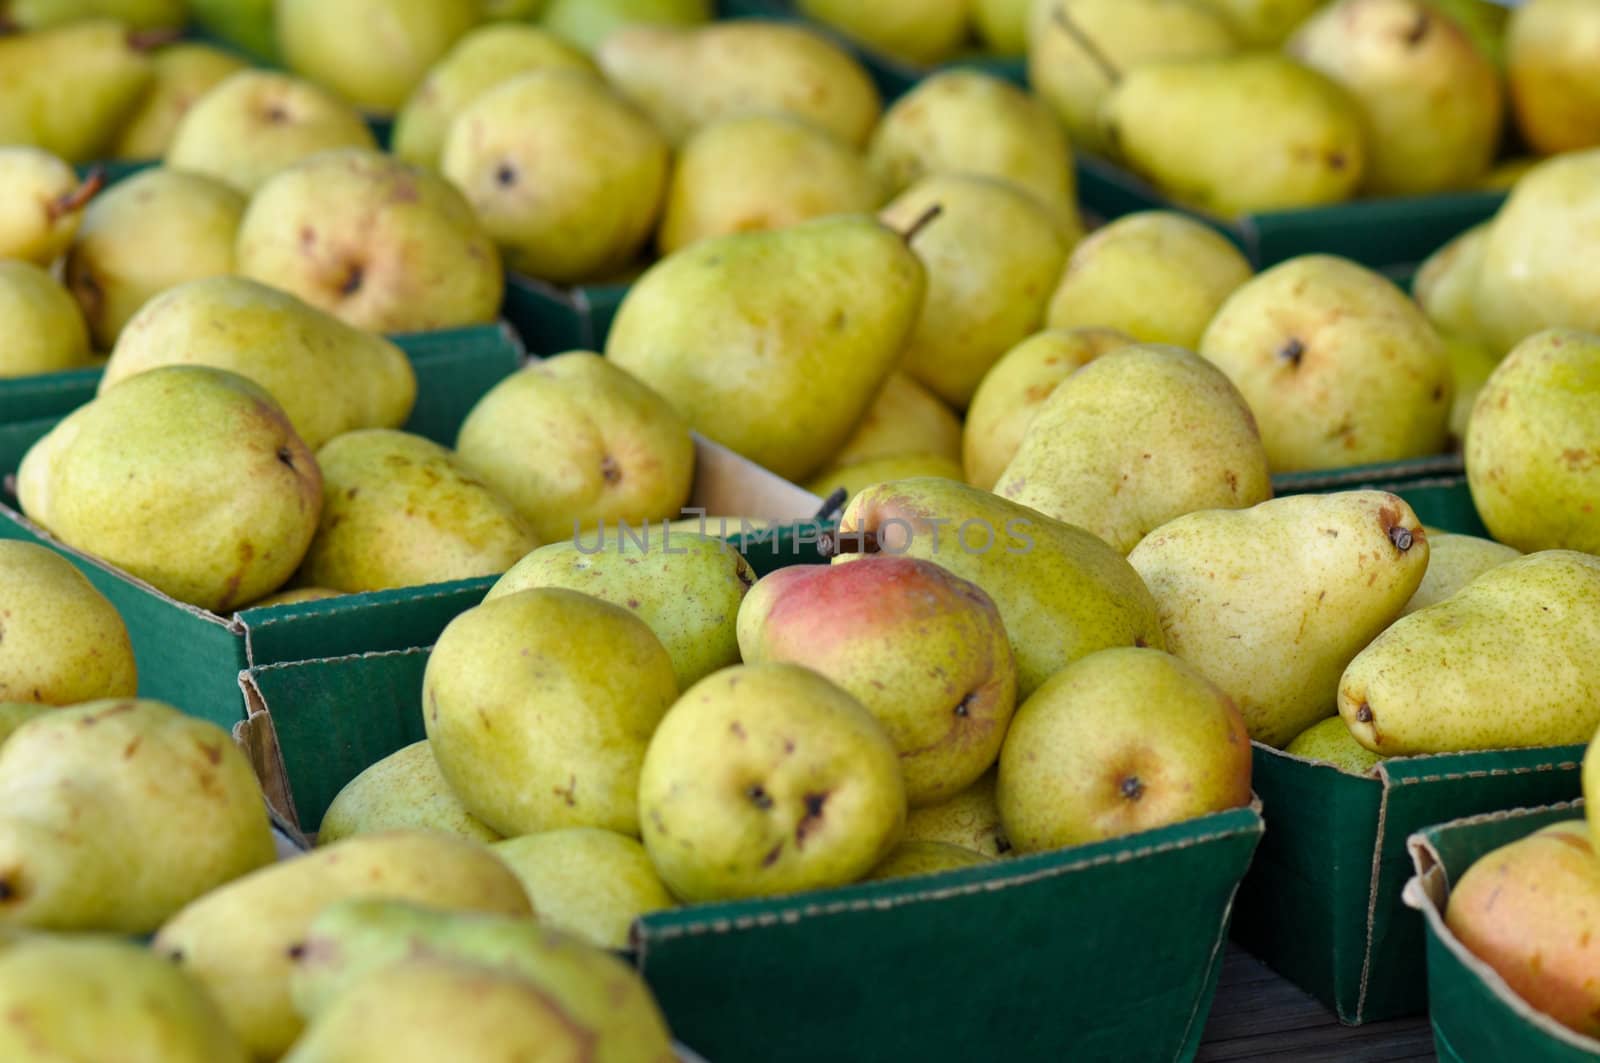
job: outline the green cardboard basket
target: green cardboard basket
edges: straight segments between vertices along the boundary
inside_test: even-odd
[[[627,284],[590,285],[562,287],[512,272],[508,274],[503,313],[519,333],[529,350],[542,356],[575,350],[602,352],[613,319],[629,288]]]

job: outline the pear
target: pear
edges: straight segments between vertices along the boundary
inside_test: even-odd
[[[1519,179],[1544,160],[1536,156],[1524,155],[1505,159],[1497,163],[1476,183],[1475,187],[1481,190],[1504,191],[1513,188]]]
[[[9,1019],[0,1029],[0,1058],[16,1061],[105,1059],[110,1051],[120,1063],[246,1063],[250,1058],[205,991],[180,971],[139,944],[105,935],[26,935],[7,947],[0,941],[0,1012]]]
[[[341,788],[326,809],[317,833],[317,845],[325,846],[354,835],[399,830],[432,830],[482,842],[495,842],[500,836],[469,814],[447,786],[427,740],[412,743],[369,766]]]
[[[223,729],[156,701],[98,700],[52,711],[17,731],[0,751],[0,923],[55,930],[101,930],[137,934],[149,933],[191,900],[274,860],[275,849],[264,800],[249,762]]]
[[[197,25],[220,41],[232,46],[260,61],[276,61],[277,51],[273,22],[274,0],[186,0],[192,17]]]
[[[1102,103],[1118,77],[1142,64],[1191,57],[1220,56],[1236,50],[1234,31],[1223,16],[1201,0],[1062,0],[1058,4],[1042,0],[1033,4],[1028,34],[1027,75],[1030,87],[1059,116],[1075,149],[1103,156],[1116,145],[1107,138],[1099,117]]]
[[[1249,262],[1233,244],[1209,226],[1174,211],[1142,211],[1126,215],[1093,232],[1075,247],[1048,304],[1046,320],[1051,329],[1097,327],[1118,330],[1141,342],[1168,344],[1195,350],[1206,327],[1228,296],[1253,275]]]
[[[1328,763],[1347,773],[1364,776],[1369,774],[1376,765],[1386,758],[1367,749],[1358,743],[1341,717],[1332,716],[1306,729],[1288,743],[1283,752],[1305,759]]]
[[[921,841],[946,843],[993,858],[1006,854],[1011,849],[1001,825],[996,795],[997,768],[991,768],[973,784],[942,802],[909,810],[902,844]]]
[[[0,702],[32,702],[59,705],[134,695],[137,689],[137,668],[127,628],[115,606],[65,557],[45,547],[21,541],[0,540]]]
[[[506,837],[566,826],[595,826],[635,835],[639,830],[638,781],[647,742],[678,692],[671,658],[647,624],[626,608],[563,588],[535,588],[488,600],[456,617],[444,630],[430,655],[424,678],[425,725],[442,773],[469,812]]]
[[[19,259],[49,268],[67,248],[80,223],[82,212],[104,182],[103,171],[94,171],[81,182],[74,168],[45,150],[25,145],[0,145],[0,259]]]
[[[646,111],[671,142],[680,143],[695,129],[716,120],[760,112],[782,113],[809,120],[850,144],[864,145],[881,112],[881,98],[866,69],[843,47],[818,32],[791,22],[753,19],[714,22],[701,27],[641,26],[617,31],[606,38],[595,54],[600,69],[621,93]]]
[[[846,466],[877,459],[913,454],[925,454],[957,459],[961,456],[962,423],[940,399],[902,370],[889,375],[851,436],[833,457],[834,466]]]
[[[1063,224],[1029,195],[995,179],[953,173],[929,175],[901,194],[880,212],[885,224],[899,228],[909,226],[933,207],[941,214],[912,245],[926,270],[927,282],[921,313],[902,353],[905,371],[954,407],[965,408],[982,377],[1002,354],[1042,326],[1049,294],[1081,229]]]
[[[309,587],[301,587],[280,591],[249,603],[248,608],[266,608],[271,606],[300,604],[325,600],[342,596],[341,592],[325,588]]]
[[[447,53],[456,40],[473,28],[480,19],[480,0],[278,0],[274,9],[277,50],[291,71],[327,87],[363,110],[379,114],[396,112],[433,64]]]
[[[138,35],[121,21],[92,18],[0,38],[0,144],[33,145],[77,165],[105,156],[119,129],[138,106],[154,75],[152,62],[138,42]]]
[[[338,148],[377,148],[376,140],[360,114],[352,106],[312,82],[283,73],[251,69],[231,75],[195,101],[173,131],[164,159],[169,166],[213,177],[250,196],[271,177],[310,155]]]
[[[695,464],[693,439],[683,419],[662,398],[615,363],[592,352],[574,351],[537,361],[501,381],[473,406],[458,433],[457,450],[462,462],[517,508],[541,541],[554,542],[582,531],[620,522],[638,523],[678,516],[691,491]]]
[[[1210,5],[1225,16],[1242,44],[1248,47],[1275,47],[1283,43],[1297,27],[1324,4],[1326,0],[1209,0]]]
[[[941,478],[915,478],[875,485],[857,493],[841,515],[839,531],[829,544],[838,552],[834,564],[853,562],[857,551],[884,551],[932,561],[978,586],[995,601],[1009,636],[1018,668],[1018,700],[1026,699],[1045,679],[1075,659],[1103,648],[1132,645],[1164,646],[1155,601],[1126,559],[1094,534],[963,483]]]
[[[1346,90],[1324,75],[1274,51],[1259,51],[1150,64],[1129,70],[1103,107],[1105,132],[1130,167],[1180,204],[1226,218],[1249,213],[1321,206],[1348,200],[1358,189],[1368,168],[1366,138],[1359,107]]]
[[[278,1059],[304,1028],[290,996],[289,977],[314,919],[334,902],[352,897],[411,901],[438,909],[478,911],[525,918],[533,913],[517,877],[482,844],[433,832],[397,831],[358,836],[269,866],[243,876],[188,905],[158,930],[151,948],[202,984],[256,1059]]]
[[[1412,282],[1412,293],[1428,318],[1442,333],[1471,341],[1477,340],[1482,334],[1475,307],[1479,273],[1487,245],[1490,223],[1484,222],[1469,228],[1440,247],[1421,264]]]
[[[998,360],[983,377],[967,410],[962,437],[962,458],[966,482],[990,490],[1011,461],[1036,413],[1057,386],[1078,369],[1101,355],[1134,342],[1131,336],[1107,327],[1041,331],[1020,342]]]
[[[816,473],[846,441],[896,364],[922,305],[927,274],[909,242],[916,229],[904,236],[865,215],[843,215],[804,222],[776,232],[737,234],[703,240],[668,257],[646,271],[623,298],[605,343],[608,360],[659,393],[694,429],[791,481]]]
[[[290,292],[356,326],[382,332],[426,331],[495,321],[503,293],[504,279],[497,250],[460,193],[440,177],[366,149],[341,149],[312,155],[269,179],[253,197],[240,227],[236,250],[238,273]]]
[[[460,38],[447,54],[432,67],[396,117],[390,150],[404,161],[426,166],[437,166],[450,126],[457,115],[484,92],[517,75],[543,69],[562,69],[597,74],[595,66],[584,53],[543,29],[517,22],[497,22],[479,27]]]
[[[726,668],[694,685],[672,706],[650,742],[639,783],[639,813],[645,847],[662,879],[676,896],[691,902],[776,895],[848,884],[872,870],[898,842],[906,815],[906,795],[895,747],[885,729],[858,700],[820,674],[793,663],[761,663]]]
[[[227,371],[195,366],[168,366],[139,374],[67,416],[25,454],[18,474],[17,493],[24,512],[66,544],[99,557],[182,602],[219,612],[261,597],[282,585],[300,562],[316,527],[322,499],[321,476],[311,455],[271,396],[249,380]]]
[[[1386,277],[1348,260],[1326,255],[1304,255],[1270,268],[1236,290],[1223,305],[1202,336],[1198,351],[1227,374],[1247,400],[1258,421],[1274,473],[1402,460],[1441,453],[1447,444],[1453,377],[1446,345],[1415,304]]]
[[[510,268],[561,285],[590,280],[628,265],[649,237],[662,203],[669,166],[669,145],[648,120],[589,73],[567,70],[543,70],[516,76],[488,90],[462,109],[449,128],[440,162],[441,172],[459,187],[491,236],[501,245]]]
[[[1483,573],[1522,556],[1520,551],[1492,540],[1469,535],[1429,531],[1430,558],[1423,580],[1402,611],[1402,617],[1436,604],[1454,595]]]
[[[796,7],[802,13],[832,27],[869,48],[891,58],[910,63],[928,65],[944,62],[952,57],[966,41],[970,0],[882,0],[869,6],[850,0],[797,0]]]
[[[163,291],[189,281],[233,272],[235,236],[246,206],[245,197],[227,185],[198,174],[160,167],[144,170],[115,185],[89,205],[69,252],[66,264],[66,280],[82,308],[97,350],[111,350],[125,325],[144,304]]]
[[[919,477],[938,477],[961,481],[964,474],[959,462],[940,454],[913,453],[884,458],[877,458],[851,464],[831,466],[806,482],[804,489],[823,499],[843,489],[849,498],[871,486],[882,482]]]
[[[307,447],[317,450],[336,436],[358,429],[400,427],[412,413],[416,395],[415,371],[403,350],[385,338],[351,326],[289,294],[237,276],[218,276],[177,285],[148,301],[121,331],[98,388],[101,393],[140,373],[171,363],[208,365],[246,376],[274,395]]]
[[[518,874],[544,926],[571,934],[597,948],[624,950],[630,946],[630,931],[635,920],[645,913],[676,907],[676,902],[658,877],[642,844],[635,838],[607,830],[580,827],[529,834],[493,845],[494,851]]]
[[[744,556],[718,538],[669,528],[645,528],[641,536],[619,528],[618,534],[589,545],[581,538],[550,543],[519,560],[487,593],[485,601],[540,587],[558,587],[580,592],[630,610],[648,625],[670,655],[678,689],[685,689],[707,674],[740,661],[736,627],[740,605],[756,578]]]
[[[666,26],[689,27],[712,21],[715,14],[712,0],[549,0],[541,19],[544,27],[587,52],[593,53],[614,34],[630,26]]]
[[[1280,497],[1244,510],[1217,510],[1187,514],[1153,531],[1127,557],[1157,601],[1167,649],[1195,665],[1238,703],[1252,739],[1280,748],[1333,710],[1342,672],[1364,647],[1393,622],[1421,582],[1429,561],[1428,541],[1415,515],[1401,498],[1383,491],[1364,490]]]
[[[1499,363],[1499,359],[1479,343],[1446,334],[1441,334],[1449,356],[1454,387],[1449,422],[1450,436],[1458,445],[1464,441],[1476,401]]]
[[[992,53],[1003,56],[1022,56],[1026,53],[1028,41],[1028,23],[1032,0],[972,0],[972,17],[977,35]]]
[[[855,149],[810,122],[789,116],[755,114],[710,123],[689,136],[680,147],[669,182],[657,242],[662,254],[669,254],[700,239],[733,233],[782,228],[808,219],[833,214],[871,212],[881,201],[879,184]]]
[[[112,157],[127,160],[160,159],[166,154],[181,120],[198,100],[230,76],[246,68],[245,61],[233,54],[201,43],[183,42],[158,49],[152,55],[153,81],[138,108],[122,127],[110,149]]]
[[[549,0],[483,0],[482,9],[485,20],[506,20],[537,19],[543,14]]]
[[[55,706],[26,702],[0,702],[0,745],[4,744],[17,730],[36,717],[50,711]]]
[[[118,20],[136,29],[174,29],[183,27],[187,16],[185,0],[9,0],[5,9],[6,18],[12,27],[31,30],[99,17]]]
[[[1600,88],[1592,78],[1594,43],[1600,33],[1600,6],[1589,0],[1529,0],[1512,8],[1505,39],[1507,81],[1518,129],[1528,146],[1537,154],[1548,155],[1600,146]]]
[[[889,855],[866,875],[864,881],[877,881],[929,874],[991,863],[992,858],[957,845],[937,841],[903,841],[892,850]]]
[[[890,194],[898,194],[931,173],[966,173],[1008,181],[1029,192],[1072,224],[1076,219],[1076,187],[1072,151],[1053,113],[1038,99],[1001,78],[975,70],[954,70],[937,73],[923,80],[890,106],[871,135],[867,159]]]
[[[70,293],[47,270],[22,259],[0,259],[0,333],[9,339],[0,350],[0,378],[22,377],[86,367],[91,362],[89,333],[81,311]]]

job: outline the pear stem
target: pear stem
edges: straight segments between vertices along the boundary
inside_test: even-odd
[[[929,207],[911,223],[909,227],[900,234],[903,240],[909,245],[923,229],[941,215],[944,209],[941,204],[935,203]]]
[[[1116,85],[1123,79],[1123,73],[1098,45],[1067,12],[1065,3],[1058,3],[1054,8],[1052,13],[1055,23],[1081,47],[1111,84]]]
[[[845,554],[876,554],[880,552],[881,546],[877,534],[867,530],[848,531],[838,530],[830,530],[819,537],[817,544],[819,554],[826,559]]]
[[[128,46],[135,52],[144,53],[176,42],[182,39],[183,33],[182,29],[167,27],[157,27],[130,31],[126,38]]]
[[[63,216],[83,209],[104,186],[106,181],[106,173],[103,167],[96,165],[76,188],[48,204],[47,212],[52,222]]]

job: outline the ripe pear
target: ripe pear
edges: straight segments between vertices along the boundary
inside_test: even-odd
[[[928,65],[944,62],[954,56],[965,42],[968,26],[970,0],[882,0],[869,6],[850,0],[797,0],[796,7],[801,13],[830,26],[874,51],[903,62]]]
[[[1428,543],[1420,522],[1403,499],[1383,491],[1363,490],[1279,497],[1244,510],[1217,510],[1187,514],[1153,531],[1128,556],[1158,603],[1167,649],[1195,665],[1237,702],[1253,740],[1280,748],[1333,710],[1341,676],[1352,659],[1397,617],[1420,583],[1429,562]]]
[[[1325,0],[1209,0],[1210,5],[1227,18],[1242,45],[1257,48],[1280,46],[1304,20],[1324,4]]]
[[[105,157],[119,129],[136,109],[154,76],[152,62],[139,42],[139,35],[123,22],[104,18],[90,18],[28,32],[0,36],[0,144],[36,146],[74,165]]]
[[[89,206],[67,256],[66,280],[82,309],[98,350],[111,350],[125,325],[148,300],[180,283],[233,273],[235,237],[247,203],[244,196],[225,184],[197,174],[159,166],[139,172],[109,189]]]
[[[868,487],[882,482],[920,477],[938,477],[961,481],[964,476],[960,463],[943,455],[919,453],[872,459],[851,464],[831,466],[806,482],[805,489],[816,496],[826,498],[842,488],[850,498]]]
[[[992,53],[1008,57],[1025,55],[1028,42],[1028,23],[1032,0],[972,0],[972,18],[977,35]]]
[[[639,813],[644,843],[660,876],[675,895],[689,902],[767,896],[842,885],[860,878],[883,859],[899,840],[906,816],[906,795],[895,747],[882,726],[858,700],[820,674],[793,663],[761,663],[726,668],[694,685],[672,706],[649,744],[639,785]]]
[[[1025,699],[1047,678],[1075,659],[1100,649],[1126,645],[1164,646],[1155,601],[1125,558],[1093,534],[977,488],[950,479],[916,478],[874,485],[855,495],[841,516],[834,563],[851,563],[862,548],[930,560],[980,587],[994,600],[1007,630],[1018,667],[1018,700]]]
[[[310,155],[338,148],[377,148],[376,140],[358,111],[346,102],[310,81],[283,73],[251,69],[231,75],[195,101],[174,130],[164,158],[168,166],[216,178],[250,196],[271,177]]]
[[[678,692],[672,660],[649,626],[626,608],[563,588],[535,588],[488,600],[458,616],[443,630],[430,656],[424,678],[425,725],[442,773],[469,812],[506,837],[567,826],[593,826],[638,834],[638,779],[647,743]]]
[[[104,559],[180,601],[220,613],[279,588],[299,564],[315,530],[322,500],[321,475],[312,456],[268,392],[241,376],[206,366],[167,366],[136,375],[66,417],[25,454],[18,474],[17,493],[24,512],[68,545]]]
[[[1465,187],[1487,171],[1499,145],[1504,106],[1499,71],[1458,22],[1433,6],[1430,0],[1337,0],[1308,19],[1286,44],[1288,53],[1342,85],[1359,104],[1368,132],[1364,189],[1375,195],[1418,195]]]
[[[865,67],[840,45],[819,32],[791,22],[741,18],[688,28],[659,25],[621,29],[607,37],[596,53],[598,66],[619,91],[648,113],[669,140],[680,144],[694,129],[720,119],[762,112],[788,114],[814,122],[849,144],[864,145],[881,112],[881,98]]]
[[[1230,55],[1149,64],[1129,70],[1106,101],[1102,116],[1107,135],[1130,167],[1180,204],[1226,218],[1248,213],[1320,206],[1348,200],[1360,186],[1367,169],[1366,135],[1359,107],[1347,91],[1326,76],[1274,51],[1253,51]]]
[[[76,232],[83,210],[103,184],[103,173],[96,171],[81,182],[75,170],[61,159],[44,150],[26,145],[0,145],[0,258],[25,260],[41,267],[50,267],[67,248]]]
[[[1304,255],[1271,267],[1233,292],[1200,339],[1199,352],[1224,371],[1244,395],[1256,417],[1274,473],[1340,467],[1435,455],[1446,448],[1453,382],[1450,360],[1443,340],[1413,302],[1387,278],[1354,262],[1328,255]]]
[[[694,429],[791,481],[816,473],[845,442],[898,362],[922,306],[927,274],[910,244],[916,230],[904,235],[864,214],[810,220],[779,231],[735,234],[703,240],[659,261],[632,286],[620,305],[605,345],[608,360],[659,393]]]
[[[1341,717],[1334,715],[1308,728],[1288,743],[1284,750],[1288,754],[1310,760],[1328,763],[1348,773],[1362,776],[1370,774],[1374,766],[1386,758],[1367,749],[1358,743]]]
[[[671,657],[678,689],[685,689],[709,673],[740,661],[736,627],[740,604],[756,578],[744,556],[721,540],[707,535],[656,526],[637,531],[619,529],[601,542],[585,543],[583,537],[549,543],[518,561],[486,594],[486,601],[538,587],[558,587],[580,592],[630,610],[651,628]]]
[[[612,92],[602,81],[587,72],[549,69],[518,75],[486,91],[463,109],[450,126],[440,160],[441,172],[461,190],[491,236],[502,246],[509,267],[559,285],[594,279],[628,265],[648,238],[663,202],[670,159],[670,147],[645,116]]]
[[[543,69],[564,69],[579,72],[598,73],[588,56],[548,31],[518,22],[497,22],[479,27],[460,38],[446,55],[432,67],[396,117],[390,149],[403,160],[422,166],[437,166],[450,126],[457,115],[484,92],[517,75]]]
[[[0,378],[23,377],[86,367],[91,361],[89,331],[78,305],[71,295],[47,270],[23,259],[0,259],[0,334],[8,338],[0,350]]]
[[[1490,223],[1484,222],[1469,228],[1440,247],[1422,263],[1412,282],[1412,293],[1426,315],[1441,333],[1472,341],[1480,340],[1482,331],[1475,309],[1478,278],[1487,245]]]
[[[267,596],[250,603],[248,608],[265,608],[280,605],[290,605],[314,602],[342,596],[340,592],[325,588],[309,587],[302,587],[284,590]]]
[[[101,394],[136,374],[168,364],[200,364],[233,371],[262,386],[280,403],[301,439],[314,451],[335,437],[355,429],[400,427],[412,413],[416,395],[416,375],[404,351],[386,338],[351,326],[285,292],[237,276],[218,276],[175,286],[147,302],[122,330],[99,385]]]
[[[278,57],[273,22],[274,0],[187,0],[191,16],[198,26],[219,40],[240,50],[257,60],[271,63]]]
[[[481,17],[480,0],[277,0],[274,12],[277,50],[291,71],[327,87],[365,111],[387,115],[397,111],[434,63],[447,53],[456,40],[473,28]]]
[[[971,785],[996,760],[1016,703],[1017,669],[998,609],[983,590],[932,562],[903,557],[869,556],[847,565],[793,566],[775,571],[757,582],[738,611],[739,646],[744,663],[785,662],[812,668],[858,699],[881,723],[897,749],[910,807],[940,803]]]
[[[152,53],[153,81],[139,106],[119,132],[110,150],[113,158],[132,160],[160,159],[166,154],[181,121],[197,101],[230,76],[246,68],[245,61],[233,54],[201,43],[182,42],[161,48]]]
[[[1103,156],[1116,146],[1107,138],[1099,117],[1104,98],[1115,86],[1116,79],[1143,64],[1187,58],[1228,55],[1237,48],[1234,32],[1221,14],[1201,0],[1066,0],[1033,3],[1028,35],[1027,75],[1030,86],[1059,116],[1075,149]],[[1083,41],[1088,40],[1100,57],[1084,48]]]
[[[227,884],[188,905],[161,928],[151,945],[154,951],[203,984],[256,1059],[278,1059],[304,1028],[290,996],[289,979],[297,956],[306,948],[306,935],[316,916],[335,902],[350,898],[393,899],[449,910],[469,910],[525,918],[533,914],[521,884],[505,864],[479,843],[432,832],[398,831],[358,836],[263,868]]]
[[[889,374],[874,400],[848,440],[832,458],[834,466],[852,465],[871,460],[911,454],[926,454],[958,459],[961,453],[962,423],[940,399],[902,370]]]
[[[88,1060],[114,1058],[121,1063],[246,1063],[250,1058],[216,1006],[199,985],[139,943],[107,936],[39,934],[22,936],[8,947],[0,942],[0,1012],[9,1020],[0,1027],[0,1057],[19,1063],[48,1060]]]
[[[1479,343],[1447,334],[1441,334],[1449,356],[1454,386],[1449,422],[1450,437],[1459,445],[1464,442],[1473,409],[1478,397],[1501,360]]]
[[[946,843],[993,858],[1006,854],[1011,849],[1001,825],[996,795],[997,768],[991,768],[970,786],[942,802],[909,810],[904,835],[904,843],[923,841]]]
[[[465,199],[444,179],[376,152],[358,148],[320,152],[271,177],[255,194],[240,226],[236,255],[239,274],[288,291],[358,327],[384,332],[426,331],[495,321],[505,283],[498,253]]]
[[[1000,756],[997,797],[1006,836],[1020,854],[1119,837],[1250,803],[1252,747],[1239,710],[1232,699],[1192,664],[1156,649],[1125,647],[1092,653],[1056,673],[1018,709]]]
[[[1098,327],[1118,330],[1141,342],[1168,344],[1195,350],[1206,327],[1228,296],[1253,275],[1249,262],[1233,244],[1211,227],[1174,211],[1142,211],[1126,215],[1093,232],[1075,247],[1049,302],[1046,321],[1054,329]]]
[[[903,841],[894,848],[886,858],[866,875],[864,881],[876,881],[916,876],[991,863],[992,858],[954,844],[936,841]]]
[[[98,930],[147,934],[190,901],[274,860],[275,850],[265,804],[249,761],[223,729],[157,701],[96,700],[50,712],[17,731],[0,751],[0,923],[53,930]]]
[[[132,697],[137,693],[137,668],[128,630],[115,606],[66,557],[40,545],[14,540],[0,541],[0,702],[23,702],[68,705],[107,698]]]
[[[0,702],[0,746],[25,724],[36,717],[52,710],[55,706],[26,702]]]
[[[1427,531],[1430,550],[1429,563],[1419,587],[1400,614],[1405,616],[1451,597],[1484,572],[1522,556],[1520,551],[1492,540],[1469,535],[1431,530]]]
[[[712,21],[715,14],[711,0],[550,0],[541,20],[544,27],[589,53],[594,53],[613,35],[631,26],[691,27]]]
[[[675,901],[657,875],[642,844],[633,837],[602,829],[577,827],[532,834],[503,841],[491,847],[520,878],[544,926],[569,933],[595,947],[621,950],[629,947],[631,926],[640,915],[677,906]]]
[[[431,830],[485,843],[499,840],[499,835],[469,814],[447,785],[433,755],[430,743],[424,740],[406,746],[369,766],[341,788],[326,809],[317,833],[317,844],[322,847],[355,835],[398,830]]]
[[[982,379],[967,410],[962,438],[962,458],[966,481],[983,489],[992,489],[1007,465],[1011,462],[1034,415],[1058,385],[1078,369],[1103,354],[1134,342],[1131,336],[1110,328],[1082,328],[1065,330],[1045,330],[1027,338],[1002,356]]]
[[[690,493],[694,474],[694,443],[686,423],[663,398],[614,362],[591,352],[575,351],[532,362],[494,387],[471,409],[458,434],[457,451],[463,463],[518,509],[541,541],[554,542],[608,524],[654,521],[678,516]]]
[[[904,370],[954,407],[965,408],[985,373],[1006,351],[1042,326],[1049,294],[1082,230],[1064,224],[1034,198],[1009,184],[989,178],[946,172],[925,177],[888,204],[879,215],[887,225],[904,229],[935,206],[942,212],[911,246],[925,267],[927,283],[921,312],[902,354]]]
[[[1514,7],[1507,26],[1505,43],[1508,85],[1518,129],[1530,148],[1542,156],[1600,146],[1600,87],[1593,78],[1594,47],[1600,36],[1600,5],[1591,0],[1529,0]]]

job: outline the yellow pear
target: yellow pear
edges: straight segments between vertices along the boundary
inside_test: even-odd
[[[1430,320],[1442,333],[1475,342],[1482,336],[1474,305],[1478,283],[1478,277],[1487,243],[1490,223],[1484,222],[1469,228],[1440,247],[1422,263],[1413,280],[1412,289],[1414,297]]]
[[[1005,839],[996,797],[997,769],[992,768],[970,786],[941,802],[909,810],[904,835],[905,842],[925,841],[946,843],[990,857],[998,857],[1010,851],[1010,843]]]
[[[17,730],[36,717],[49,711],[55,706],[28,702],[0,702],[0,745],[4,744]]]
[[[233,54],[202,43],[179,42],[156,50],[151,56],[154,78],[140,105],[122,128],[111,148],[111,157],[130,160],[159,159],[165,155],[181,120],[199,98],[233,74],[246,68],[245,61]]]
[[[317,832],[317,845],[325,846],[355,835],[400,830],[432,830],[482,842],[495,842],[500,836],[468,813],[442,776],[427,740],[410,744],[371,765],[342,787],[327,807]]]
[[[62,705],[137,694],[137,669],[128,630],[117,609],[70,560],[43,546],[15,540],[0,541],[0,702],[31,702]]]
[[[1600,146],[1600,88],[1592,76],[1594,42],[1600,38],[1600,6],[1588,0],[1530,0],[1514,6],[1506,31],[1507,78],[1518,128],[1530,148],[1542,156]]]
[[[36,146],[76,165],[104,157],[120,126],[137,107],[153,76],[153,65],[139,33],[115,18],[89,17],[25,32],[0,35],[0,144]]]
[[[931,454],[957,460],[961,455],[962,423],[943,401],[902,370],[890,374],[851,436],[832,458],[835,467],[909,454]]]
[[[806,482],[805,489],[823,499],[843,488],[849,498],[875,484],[917,477],[939,477],[959,481],[965,477],[960,462],[939,454],[912,453],[873,459],[846,465],[834,465]]]
[[[1522,556],[1520,551],[1492,540],[1470,535],[1428,531],[1430,551],[1429,562],[1421,582],[1400,615],[1405,616],[1451,597],[1484,572]]]
[[[1294,738],[1283,750],[1288,754],[1310,760],[1329,763],[1343,771],[1357,775],[1368,775],[1373,767],[1386,758],[1367,749],[1357,742],[1342,718],[1336,715],[1311,726]]]
[[[276,45],[286,65],[297,74],[322,84],[362,109],[379,114],[394,114],[434,64],[482,18],[480,0],[276,0],[274,11]]]
[[[598,948],[622,950],[630,946],[630,931],[635,919],[644,914],[677,906],[675,901],[659,878],[642,844],[631,836],[596,828],[575,827],[526,835],[500,842],[491,848],[520,878],[543,925],[571,934]]]
[[[1326,0],[1209,0],[1210,4],[1227,18],[1242,43],[1250,47],[1274,47],[1282,44],[1303,21],[1326,2]]]
[[[868,47],[898,60],[920,64],[936,64],[952,57],[964,41],[968,27],[969,0],[881,0],[868,6],[850,0],[797,0],[796,7],[802,13],[831,26]]]
[[[0,259],[0,330],[8,339],[0,351],[0,378],[21,377],[81,368],[91,363],[89,332],[80,308],[69,292],[45,269],[23,259]]]
[[[67,249],[80,223],[82,212],[104,184],[104,171],[95,170],[81,182],[72,166],[46,150],[24,145],[0,145],[0,259],[19,259],[47,268]]]
[[[870,871],[863,881],[876,881],[909,877],[992,863],[992,858],[951,843],[922,840],[906,840],[897,845],[884,860]]]

